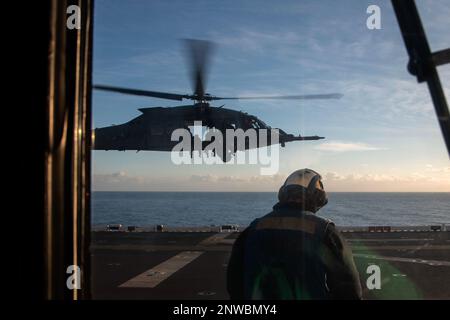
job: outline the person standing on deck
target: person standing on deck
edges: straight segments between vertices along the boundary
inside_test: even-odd
[[[360,282],[351,251],[332,221],[317,216],[316,212],[329,202],[319,174],[311,169],[301,169],[291,174],[280,189],[278,195],[279,202],[273,207],[273,211],[261,218],[256,219],[240,235],[234,244],[227,270],[227,289],[231,299],[288,299],[292,300],[317,299],[361,299],[362,293]]]

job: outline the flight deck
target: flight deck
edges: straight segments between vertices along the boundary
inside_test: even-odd
[[[92,298],[100,299],[229,299],[226,287],[226,270],[233,243],[240,232],[223,232],[220,227],[198,228],[166,228],[161,231],[134,227],[129,229],[109,231],[104,228],[94,228],[91,247],[92,269]],[[450,269],[450,232],[444,227],[381,227],[341,228],[342,233],[351,247],[362,285],[364,299],[450,299],[450,288],[448,276]],[[373,271],[370,265],[378,265],[380,272],[380,289],[375,288],[369,289],[367,283]]]

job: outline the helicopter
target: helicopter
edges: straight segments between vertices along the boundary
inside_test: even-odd
[[[180,101],[187,100],[195,101],[192,105],[184,105],[172,107],[156,107],[140,108],[141,115],[125,123],[94,129],[93,150],[114,150],[123,151],[127,150],[144,151],[171,151],[179,143],[170,139],[173,131],[180,128],[188,128],[199,122],[208,129],[217,130],[224,134],[227,129],[244,130],[253,129],[260,133],[268,134],[264,142],[260,138],[254,147],[258,148],[277,143],[284,147],[286,142],[324,139],[324,137],[316,136],[305,136],[289,134],[282,130],[277,128],[277,139],[271,139],[270,133],[273,129],[257,117],[244,112],[226,108],[222,105],[217,107],[210,104],[214,101],[224,100],[277,99],[302,100],[311,99],[338,99],[342,97],[340,93],[320,94],[271,96],[227,97],[214,96],[205,92],[205,83],[208,64],[213,45],[211,41],[187,39],[185,40],[190,58],[191,72],[191,80],[195,91],[191,94],[179,94],[166,92],[143,90],[105,85],[94,85],[93,89],[124,94]],[[219,155],[224,162],[228,162],[237,151],[244,151],[253,147],[249,144],[247,140],[243,145],[230,147],[225,143]],[[200,144],[203,151],[208,143],[204,141]],[[191,157],[194,150],[191,148]],[[192,139],[196,138],[191,135]]]

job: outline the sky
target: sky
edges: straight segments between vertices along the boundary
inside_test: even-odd
[[[93,190],[126,191],[276,191],[291,172],[306,167],[318,171],[323,177],[326,190],[336,192],[450,192],[450,163],[426,84],[420,84],[406,70],[408,57],[390,1],[361,0],[329,1],[245,1],[169,1],[163,0],[141,1],[97,0],[95,6],[93,83],[175,93],[192,93],[188,70],[180,39],[189,38],[210,40],[216,43],[207,84],[207,92],[220,96],[343,93],[341,100],[241,100],[226,102],[225,108],[244,111],[256,116],[271,126],[296,134],[325,136],[324,140],[287,143],[280,151],[280,169],[276,175],[260,176],[260,165],[176,165],[171,162],[170,153],[147,151],[93,151]],[[93,91],[93,127],[98,128],[126,122],[139,115],[138,107],[175,106],[190,103]],[[424,0],[416,2],[433,52],[450,47],[450,2],[446,0]],[[381,8],[381,29],[369,30],[366,25],[368,6],[374,4]],[[450,103],[450,65],[438,67],[446,98]]]

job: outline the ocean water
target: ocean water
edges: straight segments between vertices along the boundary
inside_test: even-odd
[[[254,219],[270,212],[272,207],[277,201],[277,193],[248,193],[238,192],[234,193],[182,192],[93,192],[92,201],[92,225],[104,225],[112,223],[119,223],[125,225],[148,226],[159,224],[171,226],[203,226],[227,224],[237,224],[245,227]],[[339,226],[366,226],[370,225],[415,226],[446,223],[450,225],[450,193],[328,193],[329,203],[318,212],[319,215],[331,219]]]

